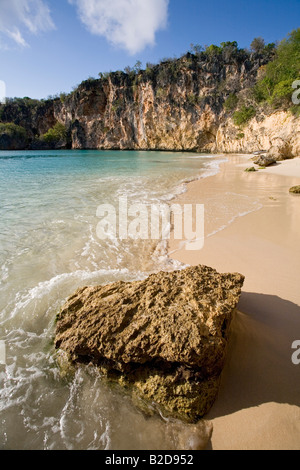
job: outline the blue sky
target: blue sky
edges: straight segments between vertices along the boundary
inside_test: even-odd
[[[179,56],[189,49],[191,43],[204,45],[219,44],[224,41],[237,41],[240,47],[248,47],[254,37],[262,36],[268,43],[283,39],[289,32],[299,27],[300,7],[300,0],[235,0],[228,2],[217,0],[22,0],[0,0],[0,79],[6,82],[7,96],[42,98],[61,92],[68,92],[83,80],[91,76],[97,77],[99,72],[122,70],[128,65],[133,66],[137,60],[155,63],[165,57]]]

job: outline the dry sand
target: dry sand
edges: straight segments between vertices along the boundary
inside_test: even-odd
[[[205,204],[205,243],[202,251],[188,251],[177,241],[171,241],[169,247],[170,257],[189,265],[205,264],[215,268],[220,272],[241,272],[246,278],[237,314],[233,320],[227,360],[224,370],[218,398],[207,418],[213,421],[214,429],[211,444],[211,449],[256,450],[300,449],[300,366],[292,363],[292,343],[300,337],[300,196],[289,194],[289,187],[300,184],[300,158],[279,163],[273,167],[251,173],[244,172],[245,167],[253,166],[250,156],[227,156],[228,162],[221,165],[220,171],[217,175],[190,183],[185,194],[181,195],[176,202]]]

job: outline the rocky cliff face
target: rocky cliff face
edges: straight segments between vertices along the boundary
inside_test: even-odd
[[[296,157],[300,155],[300,119],[292,116],[288,111],[277,111],[269,115],[262,114],[258,117],[252,119],[243,129],[239,129],[230,118],[221,123],[217,132],[215,144],[213,147],[213,151],[229,153],[252,153],[259,149],[266,150],[270,156],[274,156],[276,160]]]
[[[259,110],[256,117],[242,127],[234,125],[231,111],[226,110],[224,104],[229,96],[240,96],[247,102],[249,93],[268,58],[238,50],[235,54],[212,55],[202,54],[198,55],[188,54],[179,59],[166,61],[145,70],[134,73],[115,72],[99,79],[90,79],[84,82],[73,92],[62,99],[56,99],[29,106],[23,105],[18,107],[13,103],[0,107],[0,120],[4,123],[12,122],[25,128],[28,136],[28,148],[45,148],[45,143],[40,137],[58,122],[64,125],[67,131],[68,138],[65,144],[68,148],[79,149],[133,149],[211,152],[239,152],[248,153],[262,148],[268,150],[273,147],[279,158],[299,155],[300,138],[299,133],[299,120],[285,111]]]
[[[105,376],[130,391],[139,404],[148,403],[152,409],[156,407],[164,413],[192,422],[196,421],[208,412],[217,396],[220,376],[225,361],[230,324],[241,293],[244,277],[239,274],[220,274],[208,267],[198,266],[179,271],[153,274],[146,280],[129,283],[119,282],[105,286],[81,288],[67,302],[58,315],[55,342],[56,348],[66,352],[72,361],[86,363],[91,362],[98,366]]]
[[[242,56],[233,62],[214,57],[202,61],[189,53],[183,58],[173,62],[165,62],[149,70],[139,72],[135,77],[119,72],[110,75],[105,79],[85,82],[62,103],[55,103],[55,117],[71,131],[72,148],[135,149],[148,149],[200,151],[216,150],[216,137],[223,118],[223,105],[226,94],[237,92],[251,84],[255,79],[257,71],[261,64],[260,60],[251,62]]]

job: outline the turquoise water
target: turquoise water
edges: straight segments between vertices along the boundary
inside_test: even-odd
[[[100,240],[97,236],[97,207],[101,204],[117,204],[120,196],[126,196],[129,202],[149,203],[168,202],[184,190],[186,181],[216,173],[221,158],[182,153],[98,151],[27,152],[0,152],[0,340],[6,345],[6,364],[0,365],[0,449],[153,449],[172,448],[172,439],[160,418],[146,419],[126,398],[108,389],[95,369],[81,366],[73,377],[65,379],[60,376],[53,347],[54,321],[59,308],[78,287],[122,280],[142,279],[151,272],[164,268],[173,268],[166,255],[165,246],[158,242],[126,240]]]

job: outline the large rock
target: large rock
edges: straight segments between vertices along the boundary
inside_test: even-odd
[[[262,167],[267,167],[272,165],[276,163],[276,159],[274,157],[267,155],[260,155],[256,157],[255,157],[253,161],[256,164]]]
[[[240,274],[219,274],[213,268],[198,266],[179,271],[154,274],[145,280],[130,283],[118,282],[105,286],[81,288],[69,298],[57,317],[55,345],[58,350],[66,352],[71,361],[84,363],[91,362],[98,365],[107,378],[116,381],[130,391],[140,404],[149,404],[166,414],[185,419],[190,422],[195,422],[209,411],[217,396],[220,376],[224,364],[230,323],[241,293],[244,277]]]
[[[268,157],[272,158],[277,161],[293,158],[293,156],[292,147],[290,143],[281,138],[276,138],[272,143],[272,145],[268,152]]]
[[[300,194],[300,186],[295,186],[291,188],[290,188],[289,192],[295,194]]]

